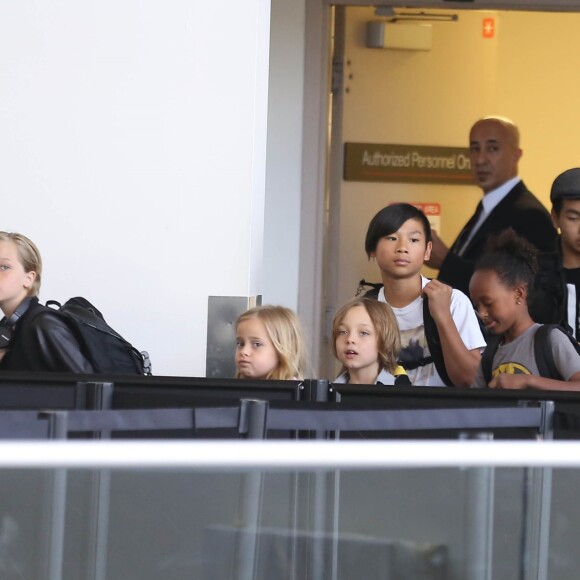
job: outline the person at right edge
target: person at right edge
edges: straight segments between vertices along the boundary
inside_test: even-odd
[[[474,270],[475,262],[482,256],[489,237],[510,228],[527,240],[541,252],[553,253],[556,241],[556,231],[552,224],[549,213],[539,200],[529,191],[518,175],[518,163],[522,155],[518,127],[510,120],[503,117],[486,117],[477,121],[471,129],[469,139],[471,169],[475,182],[483,191],[483,197],[474,214],[449,249],[434,232],[431,257],[426,265],[439,270],[439,280],[469,295],[469,283]],[[540,315],[540,322],[548,322],[545,315]]]
[[[558,253],[563,269],[562,311],[563,315],[562,326],[568,326],[576,340],[580,339],[580,311],[579,307],[580,297],[580,168],[572,168],[562,173],[554,180],[551,190],[550,199],[552,203],[552,209],[551,213],[554,226],[560,230]]]

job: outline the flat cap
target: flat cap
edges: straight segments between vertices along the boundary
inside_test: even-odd
[[[550,198],[551,202],[566,199],[580,199],[580,168],[572,168],[561,173],[554,181],[551,189]]]

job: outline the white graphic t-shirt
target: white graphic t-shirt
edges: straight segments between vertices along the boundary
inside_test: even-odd
[[[416,361],[430,356],[424,329],[423,314],[423,298],[420,296],[404,308],[392,308],[400,327],[402,349],[399,358],[400,363],[405,367],[405,362]],[[468,350],[483,349],[486,345],[474,309],[468,297],[459,290],[453,289],[450,308],[453,320],[465,345]],[[412,370],[406,370],[412,384],[418,386],[446,386],[437,371],[433,362]],[[386,302],[384,288],[380,288],[378,298],[381,302]],[[430,280],[422,276],[422,286],[423,288]]]

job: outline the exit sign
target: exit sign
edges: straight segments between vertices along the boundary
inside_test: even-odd
[[[490,17],[488,18],[484,18],[482,22],[482,30],[483,38],[494,38],[495,34],[495,19]]]

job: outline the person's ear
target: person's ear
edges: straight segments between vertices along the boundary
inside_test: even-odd
[[[426,248],[424,256],[424,261],[428,261],[430,259],[432,248],[433,245],[431,241],[429,241],[426,246]]]
[[[36,272],[32,271],[25,273],[25,277],[23,285],[24,288],[28,289],[33,285],[34,281],[36,278]]]
[[[522,285],[515,288],[514,291],[515,300],[516,304],[525,304],[527,301],[527,286]]]
[[[551,216],[551,220],[554,227],[560,234],[559,218],[558,214],[555,211],[553,207],[550,214]]]

